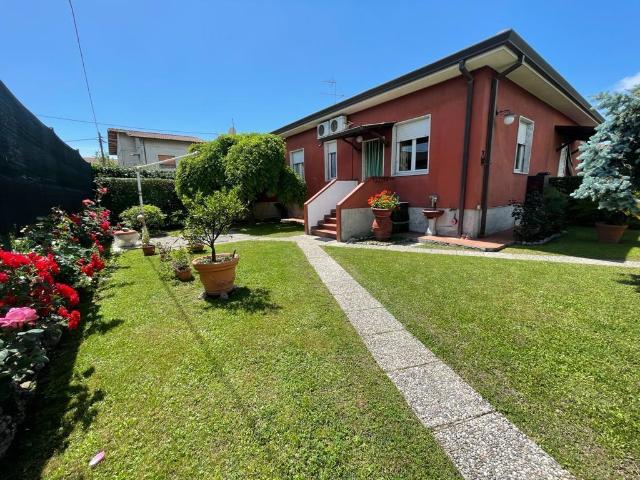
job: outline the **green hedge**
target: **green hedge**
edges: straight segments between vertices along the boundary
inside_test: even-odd
[[[126,168],[110,162],[106,165],[96,164],[92,164],[92,170],[95,179],[106,177],[113,178],[136,178],[136,172],[134,168]],[[173,179],[175,176],[175,171],[171,170],[164,170],[142,169],[140,171],[141,178],[156,178]]]
[[[182,213],[185,211],[182,203],[177,196],[175,189],[175,182],[171,179],[149,178],[141,179],[143,198],[144,202],[158,207],[171,218],[173,216],[181,216],[177,212]],[[135,178],[116,178],[104,177],[99,179],[99,184],[108,189],[108,193],[103,197],[102,204],[112,212],[112,218],[117,218],[122,211],[139,204],[137,186],[137,182]]]

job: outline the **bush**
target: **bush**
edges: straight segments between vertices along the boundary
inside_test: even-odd
[[[149,204],[144,204],[144,215],[147,228],[151,231],[158,231],[165,223],[166,216],[159,207]],[[140,206],[134,206],[127,209],[120,214],[120,218],[127,228],[139,229],[142,227],[142,223],[137,218],[139,214],[143,211]]]
[[[174,181],[169,179],[150,178],[146,178],[141,180],[144,202],[156,206],[169,215],[169,220],[181,217],[185,211],[183,203],[181,202],[176,193]],[[136,179],[124,178],[109,178],[100,178],[101,185],[108,188],[108,193],[103,200],[103,205],[111,210],[113,216],[118,216],[125,210],[130,207],[139,203]],[[176,225],[171,222],[170,225]]]
[[[199,192],[205,195],[209,195],[227,185],[225,174],[225,159],[229,149],[241,139],[243,135],[220,135],[213,141],[191,146],[189,151],[199,151],[197,155],[185,158],[179,162],[176,170],[175,187],[178,194],[181,198],[193,198]]]
[[[561,231],[566,227],[566,218],[567,198],[556,189],[552,187],[547,187],[542,195],[536,191],[528,193],[523,204],[515,204],[512,215],[516,221],[516,227],[513,229],[517,240],[531,242],[541,240]]]
[[[136,170],[133,168],[123,167],[114,162],[111,161],[106,164],[108,165],[96,164],[91,165],[95,180],[106,177],[113,178],[136,178]],[[140,176],[143,178],[156,178],[173,179],[175,176],[175,172],[170,170],[162,170],[140,169]]]
[[[182,200],[193,199],[199,193],[206,196],[224,188],[235,189],[243,202],[253,203],[262,195],[274,196],[284,203],[302,203],[306,196],[306,184],[286,165],[284,142],[279,136],[268,134],[245,134],[233,136],[224,135],[211,142],[195,146],[200,153],[194,157],[186,158],[180,162],[176,175],[176,190]]]

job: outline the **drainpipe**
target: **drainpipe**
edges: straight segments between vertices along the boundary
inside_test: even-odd
[[[493,74],[491,85],[489,108],[487,119],[487,130],[483,163],[483,172],[481,196],[481,222],[480,226],[479,237],[484,237],[486,232],[486,223],[488,207],[488,197],[491,160],[494,126],[497,109],[497,97],[499,81],[504,78],[522,65],[524,61],[524,55],[521,54],[516,62],[501,72]]]
[[[472,115],[472,107],[474,83],[474,78],[466,68],[466,61],[462,60],[459,64],[459,70],[465,78],[467,82],[466,103],[466,108],[464,132],[462,161],[460,183],[458,233],[459,238],[463,235],[464,211],[465,207],[469,157],[470,132]]]

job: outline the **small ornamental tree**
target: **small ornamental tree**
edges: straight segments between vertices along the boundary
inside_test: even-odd
[[[580,163],[578,167],[583,178],[581,185],[571,196],[581,199],[588,198],[598,203],[598,208],[615,213],[606,220],[611,223],[624,223],[628,215],[640,217],[640,84],[627,92],[603,93],[597,96],[598,107],[606,112],[606,121],[596,128],[596,133],[584,144],[580,147]]]
[[[235,190],[223,190],[214,191],[211,195],[206,196],[199,194],[192,200],[187,200],[188,213],[186,227],[189,231],[192,239],[207,245],[211,248],[211,263],[217,263],[215,243],[221,234],[226,234],[234,222],[241,218],[245,213],[246,209]]]

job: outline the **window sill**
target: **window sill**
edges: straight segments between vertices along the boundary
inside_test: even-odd
[[[527,175],[528,177],[529,173],[530,172],[525,172],[519,171],[514,170],[513,173],[519,175]]]
[[[427,175],[429,172],[429,170],[421,170],[419,171],[398,172],[393,173],[392,176],[395,177],[414,176]]]

